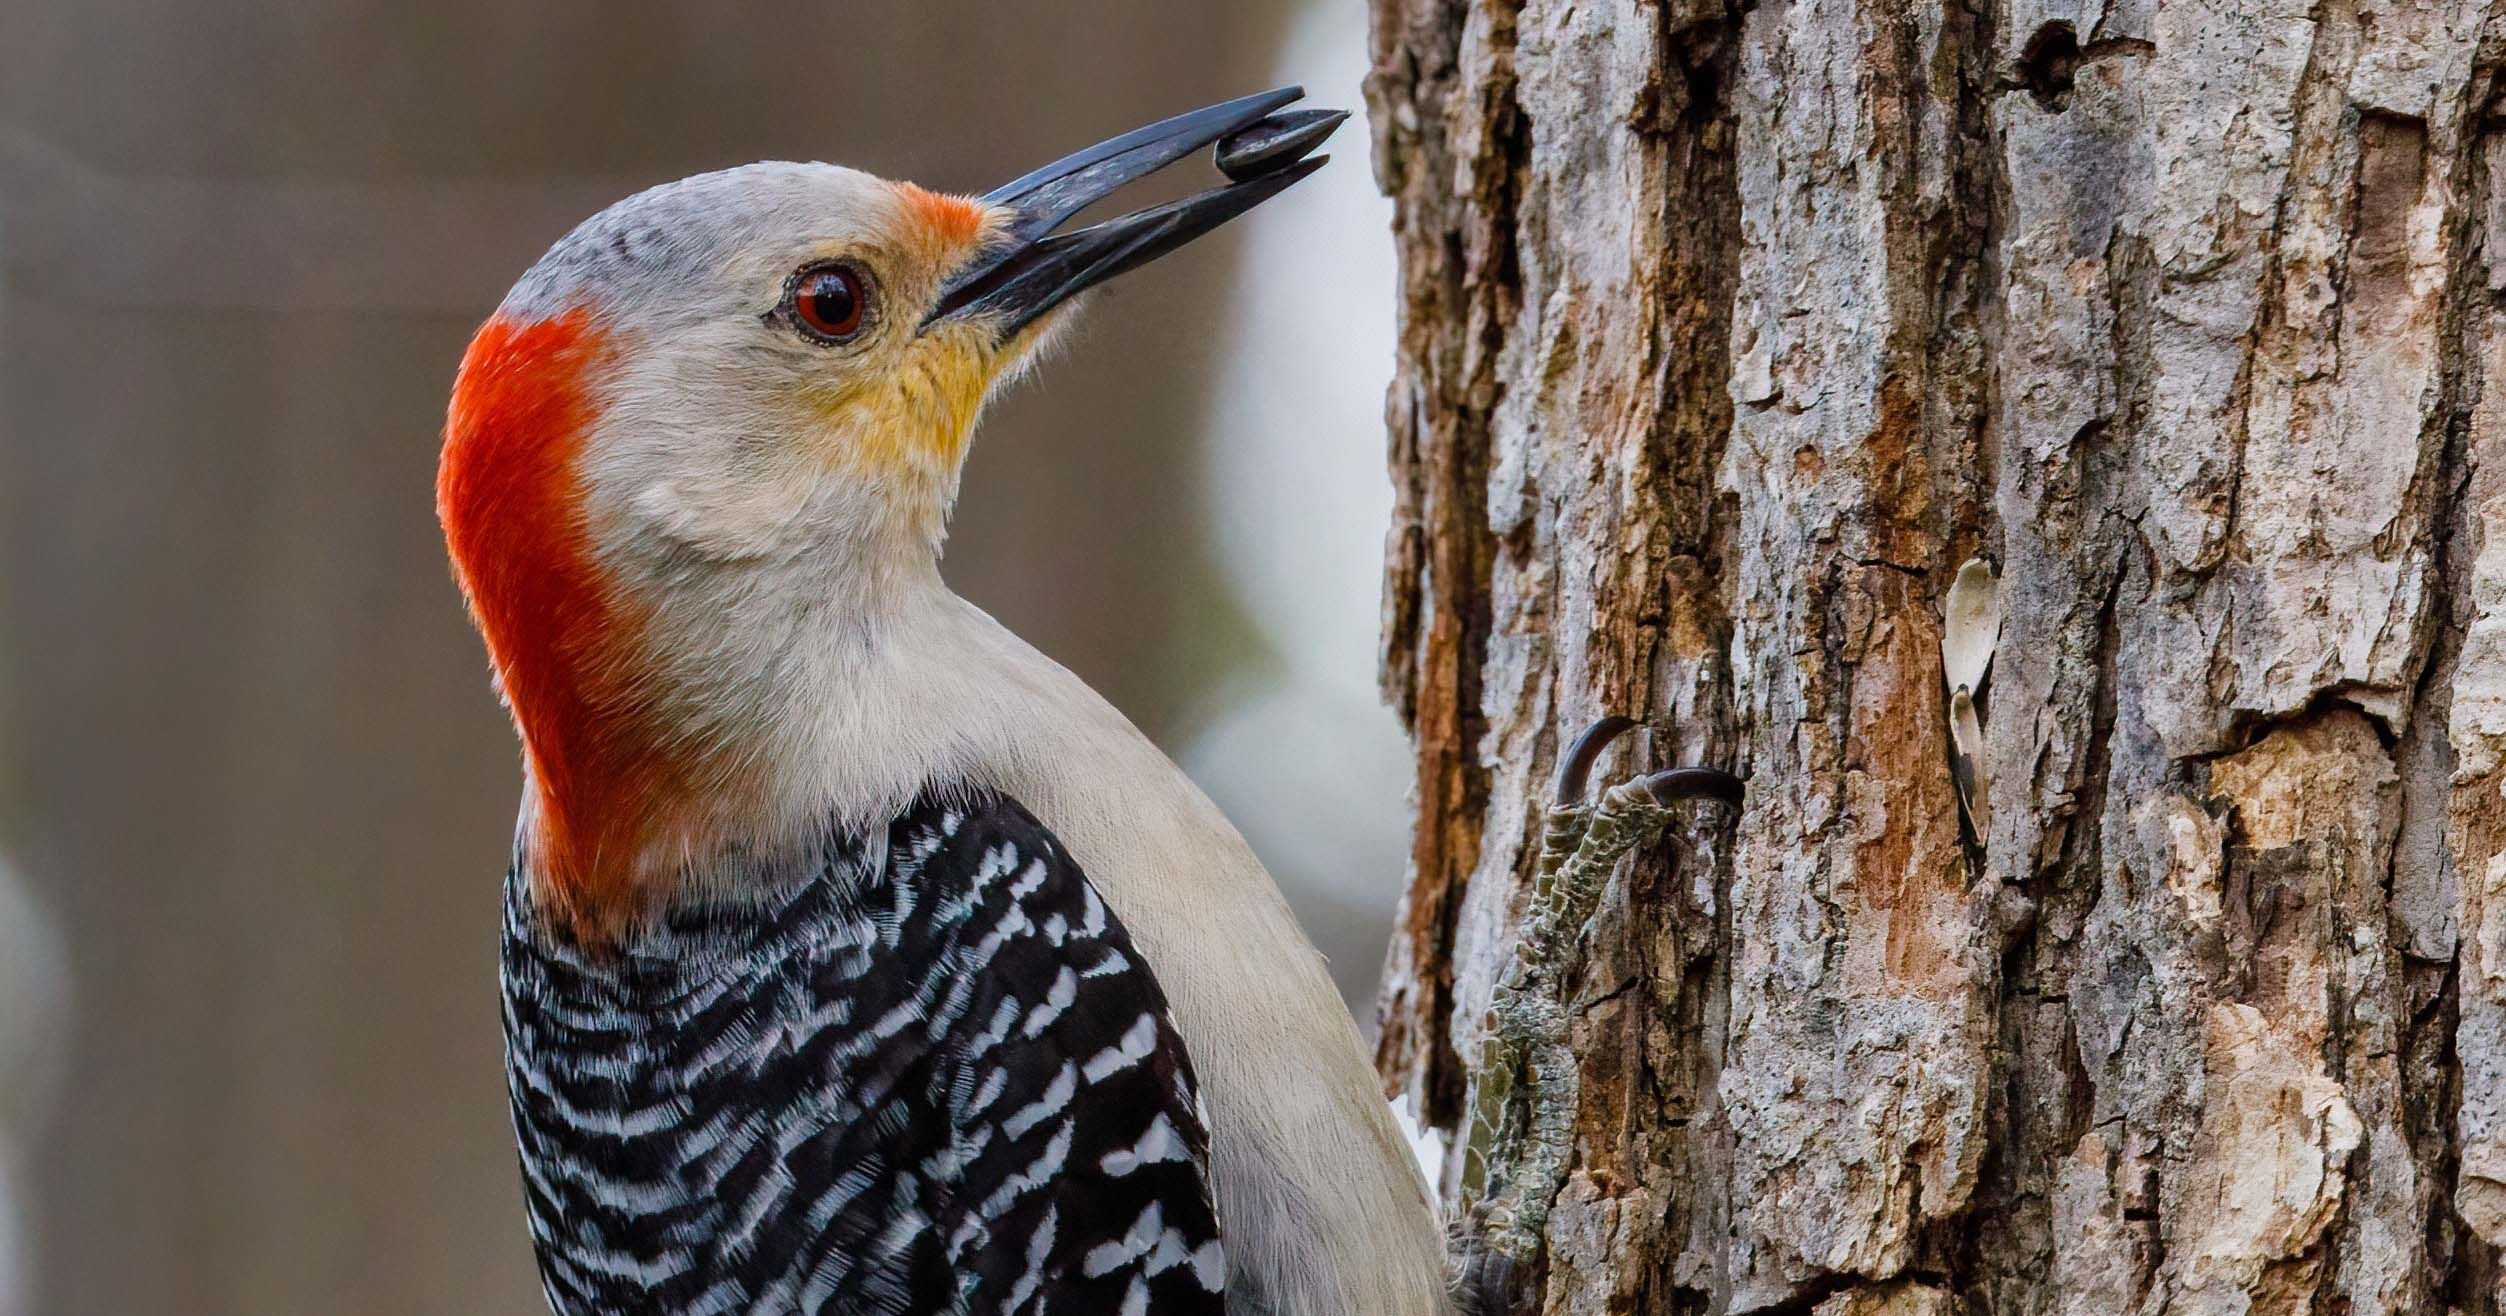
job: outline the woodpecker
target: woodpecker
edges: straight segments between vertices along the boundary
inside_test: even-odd
[[[1104,698],[946,587],[937,565],[969,438],[989,395],[1031,364],[1078,293],[1191,241],[1311,173],[1339,113],[1292,109],[1296,87],[1204,108],[1104,142],[974,198],[823,164],[760,163],[651,188],[585,221],[528,270],[471,342],[456,378],[436,492],[450,558],[523,748],[525,788],[504,898],[502,981],[510,1097],[542,1287],[555,1312],[1043,1313],[1420,1316],[1446,1311],[1442,1238],[1411,1154],[1393,1125],[1357,1030],[1275,884],[1222,813]],[[1129,182],[1212,144],[1227,181],[1191,197],[1076,230],[1064,221]]]

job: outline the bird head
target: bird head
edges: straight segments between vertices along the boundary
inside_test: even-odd
[[[937,579],[935,565],[972,430],[989,395],[1031,361],[1076,294],[1196,238],[1309,173],[1323,158],[1296,158],[1330,127],[1302,114],[1297,143],[1195,196],[1066,233],[1064,220],[1128,182],[1209,144],[1256,134],[1302,92],[1289,89],[1198,110],[1086,149],[979,197],[950,195],[828,164],[761,163],[654,187],[587,219],[529,270],[473,339],[455,380],[438,483],[438,507],[455,569],[523,742],[529,780],[525,840],[536,895],[587,933],[614,931],[637,911],[639,895],[722,833],[763,753],[741,713],[785,649],[835,643],[830,618],[872,627],[889,603]]]

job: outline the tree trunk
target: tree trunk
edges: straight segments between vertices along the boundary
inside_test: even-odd
[[[1418,747],[1414,877],[1386,976],[1381,1064],[1436,1127],[1462,1135],[1483,1065],[1491,992],[1519,941],[1551,770],[1565,740],[1606,712],[1645,719],[1596,779],[1686,762],[1730,767],[1750,780],[1738,815],[1708,805],[1618,869],[1564,987],[1582,1083],[1541,1257],[1502,1304],[1524,1312],[2081,1313],[2497,1312],[2506,1180],[2506,130],[2497,101],[2506,19],[2493,0],[1981,0],[1944,10],[1910,1],[1375,0],[1372,118],[1405,273],[1400,372],[1387,403],[1398,505],[1389,544],[1384,679]],[[2001,625],[1965,758],[1942,665],[1947,595],[1966,564],[1971,584],[1997,577]]]

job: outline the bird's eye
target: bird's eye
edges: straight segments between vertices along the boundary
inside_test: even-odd
[[[865,323],[871,294],[861,270],[846,264],[827,264],[805,267],[794,274],[786,294],[786,306],[792,319],[809,335],[830,342],[847,342],[860,333]]]

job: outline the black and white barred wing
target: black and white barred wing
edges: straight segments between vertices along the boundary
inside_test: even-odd
[[[944,1214],[946,1253],[976,1312],[1099,1313],[1116,1316],[1221,1313],[1226,1269],[1207,1176],[1208,1139],[1186,1053],[1155,975],[1102,900],[1054,837],[1014,801],[992,795],[962,805],[916,810],[891,830],[891,890],[901,901],[940,901],[943,908],[899,910],[901,923],[956,929],[942,955],[961,994],[947,1048],[945,1101],[955,1133],[932,1177],[955,1185]]]
[[[579,948],[532,917],[520,878],[509,880],[504,962],[509,1073],[530,1219],[551,1307],[563,1315],[833,1312],[853,1316],[1217,1316],[1225,1268],[1207,1180],[1208,1141],[1187,1059],[1155,974],[1058,842],[1012,800],[960,793],[926,798],[874,836],[837,835],[798,868],[740,875],[757,902],[690,901],[616,953]]]

